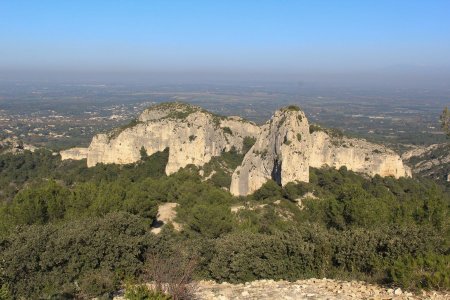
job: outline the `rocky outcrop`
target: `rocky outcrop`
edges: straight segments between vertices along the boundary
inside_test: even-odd
[[[372,176],[376,175],[400,177],[410,175],[410,171],[395,152],[383,146],[370,143],[364,140],[345,137],[317,126],[310,126],[304,113],[297,106],[289,106],[277,111],[272,118],[261,127],[237,117],[223,117],[215,115],[195,106],[179,103],[166,103],[153,106],[144,111],[139,117],[128,125],[117,129],[107,134],[95,135],[87,151],[87,163],[89,167],[102,163],[128,164],[141,160],[142,148],[149,155],[169,148],[169,156],[165,173],[171,174],[188,165],[203,166],[213,158],[233,149],[243,151],[245,138],[250,137],[257,141],[246,154],[241,165],[233,171],[230,192],[235,195],[247,195],[258,189],[271,178],[281,185],[296,181],[309,182],[309,166],[319,168],[326,165],[337,168],[344,166],[351,170]],[[77,148],[60,153],[64,159],[77,159],[85,157],[85,149]]]
[[[202,300],[270,300],[278,299],[291,300],[309,299],[322,300],[379,299],[411,300],[420,299],[432,299],[439,300],[449,299],[450,295],[448,292],[424,291],[420,291],[415,294],[397,287],[389,287],[372,284],[361,281],[346,281],[323,278],[321,279],[312,278],[302,280],[292,281],[264,279],[250,282],[233,284],[225,282],[221,283],[210,281],[202,281],[194,282],[192,288],[194,292],[195,299]],[[121,291],[112,299],[117,300],[124,300],[123,291]],[[154,287],[151,283],[147,285],[150,288]]]
[[[344,166],[348,169],[356,172],[363,173],[373,176],[377,175],[384,176],[394,176],[395,178],[411,176],[411,172],[409,168],[403,164],[402,160],[398,154],[382,145],[370,143],[364,140],[335,135],[331,132],[326,132],[322,130],[318,130],[311,134],[312,146],[312,150],[310,158],[310,166],[317,168],[324,166],[328,166],[338,168]]]
[[[397,178],[411,175],[410,168],[404,165],[399,155],[382,145],[374,144],[361,139],[349,138],[330,130],[326,130],[314,125],[310,127],[304,113],[291,107],[276,112],[272,119],[262,127],[261,134],[252,149],[246,155],[241,166],[237,168],[233,174],[230,192],[235,195],[248,195],[261,187],[267,180],[272,179],[282,185],[291,182],[298,181],[309,182],[309,167],[320,168],[324,166],[339,168],[344,166],[353,171],[369,175],[392,176]]]
[[[450,143],[443,143],[441,144],[434,144],[426,147],[420,146],[411,146],[412,149],[402,154],[403,161],[412,167],[412,173],[422,176],[431,178],[435,180],[450,182]]]
[[[27,150],[33,152],[37,149],[35,146],[27,144],[22,141],[18,138],[14,136],[1,140],[0,141],[0,154],[4,154],[9,153],[18,154],[22,153]]]
[[[272,118],[261,128],[261,132],[254,145],[245,156],[243,162],[233,173],[230,192],[235,195],[246,195],[260,188],[267,180],[272,179],[278,183],[284,185],[289,182],[300,181],[309,182],[309,159],[311,148],[311,140],[308,121],[303,112],[296,107],[288,107],[276,112]]]
[[[61,159],[64,160],[79,160],[86,159],[88,154],[88,148],[85,148],[77,147],[75,148],[68,149],[66,150],[60,151]]]
[[[285,299],[330,299],[340,300],[355,299],[407,299],[411,300],[416,299],[448,299],[449,294],[444,292],[427,291],[423,291],[419,294],[415,294],[398,288],[385,287],[360,281],[346,281],[327,279],[326,278],[320,279],[310,278],[312,279],[299,280],[292,282],[281,280],[277,281],[271,280],[260,280],[238,284],[222,283],[218,283],[211,281],[201,281],[196,283],[197,289],[195,294],[199,300],[213,300],[256,299],[260,300]]]
[[[238,151],[242,150],[244,137],[255,137],[259,135],[260,128],[253,123],[232,117],[227,118],[214,115],[198,107],[180,103],[167,103],[153,106],[142,113],[136,121],[132,122],[129,126],[121,128],[108,134],[100,134],[94,137],[88,149],[87,162],[88,166],[94,166],[98,163],[111,163],[124,164],[136,162],[141,158],[140,149],[144,148],[148,155],[169,148],[169,155],[166,173],[171,174],[190,164],[201,166],[210,161],[212,157],[219,156],[225,151],[229,151],[234,148]]]

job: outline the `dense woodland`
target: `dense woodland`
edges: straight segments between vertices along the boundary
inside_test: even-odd
[[[197,259],[195,278],[232,282],[244,282],[264,278],[293,280],[312,277],[323,278],[357,279],[411,289],[450,289],[450,221],[449,214],[450,196],[444,187],[426,179],[365,177],[342,168],[337,170],[327,168],[310,170],[310,183],[291,183],[282,188],[271,180],[249,197],[234,197],[222,187],[228,185],[230,173],[222,170],[205,182],[199,175],[198,168],[190,166],[170,176],[165,175],[164,170],[168,155],[167,151],[148,156],[144,152],[139,163],[127,165],[100,165],[87,169],[85,161],[61,161],[59,156],[45,150],[17,154],[0,155],[0,299],[19,298],[70,299],[74,297],[103,296],[128,284],[146,281],[146,268],[151,262],[149,253],[169,258]],[[165,202],[179,202],[177,220],[184,228],[180,233],[166,225],[158,236],[149,231],[156,217],[158,205]],[[205,174],[218,166],[235,166],[242,158],[242,154],[231,152],[205,166]]]

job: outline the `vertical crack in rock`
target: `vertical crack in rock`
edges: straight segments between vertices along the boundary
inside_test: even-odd
[[[281,176],[282,162],[281,162],[276,159],[275,159],[273,168],[271,174],[271,178],[279,185],[283,184],[282,183]]]

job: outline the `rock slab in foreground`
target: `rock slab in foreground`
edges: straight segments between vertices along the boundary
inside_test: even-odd
[[[230,284],[226,283],[220,284],[208,281],[202,281],[198,283],[196,295],[199,300],[227,300],[238,299],[259,300],[286,299],[284,300],[305,299],[391,299],[450,299],[450,294],[431,292],[420,293],[417,295],[397,289],[391,289],[365,283],[353,281],[349,282],[326,279],[310,279],[293,282],[266,280],[261,280],[243,284]]]

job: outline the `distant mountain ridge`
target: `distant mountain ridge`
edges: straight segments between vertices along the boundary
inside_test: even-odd
[[[246,195],[255,191],[271,178],[282,185],[294,181],[307,182],[309,178],[309,167],[321,167],[325,165],[338,168],[344,166],[351,170],[372,176],[376,175],[400,177],[411,176],[410,169],[404,165],[399,155],[384,146],[367,142],[363,140],[344,137],[330,130],[309,124],[304,112],[295,106],[289,106],[276,111],[271,119],[261,126],[237,117],[224,117],[213,114],[199,107],[183,103],[174,102],[160,104],[149,107],[135,120],[128,125],[114,130],[107,134],[96,134],[88,148],[77,148],[61,151],[62,159],[78,159],[87,158],[88,167],[101,163],[127,164],[140,161],[143,149],[149,155],[169,148],[169,157],[165,174],[171,174],[188,165],[203,166],[213,158],[233,150],[243,153],[245,141],[249,139],[256,142],[245,155],[241,165],[233,173],[230,190],[235,195]]]

